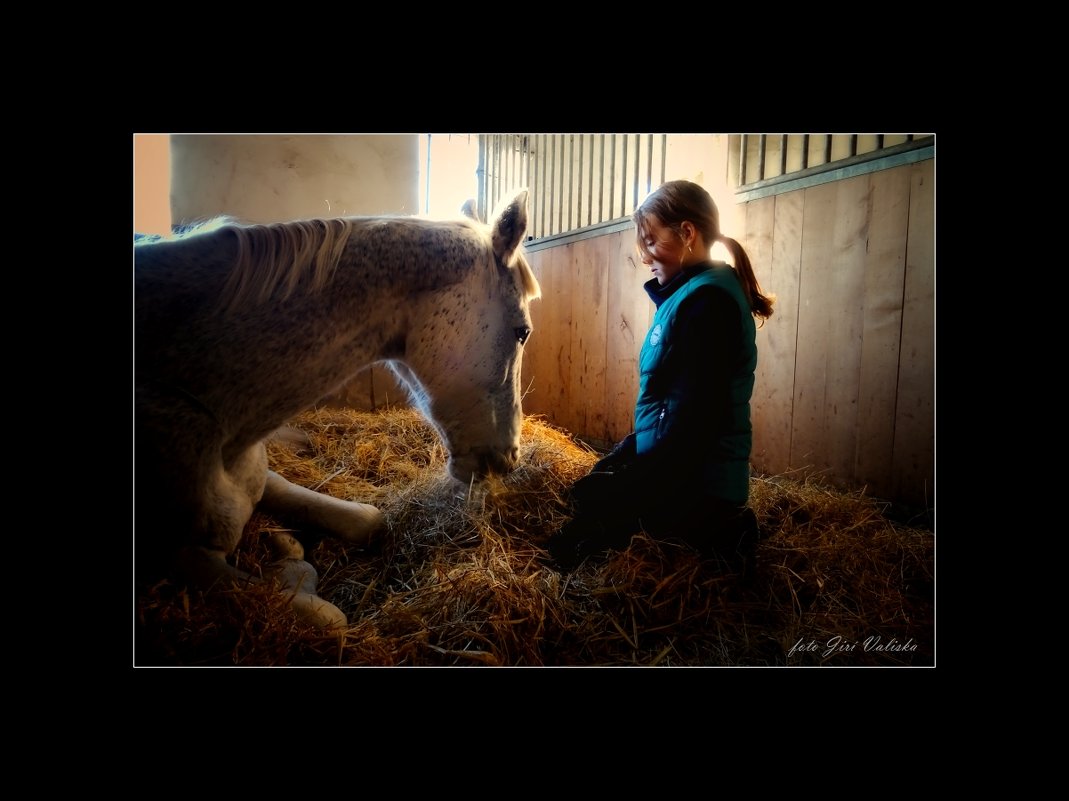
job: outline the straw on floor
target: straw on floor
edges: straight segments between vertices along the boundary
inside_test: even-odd
[[[566,489],[592,467],[599,454],[538,417],[525,418],[519,469],[482,487],[461,487],[446,476],[444,451],[434,432],[413,409],[366,412],[336,408],[307,411],[268,444],[272,468],[296,483],[337,497],[377,504],[387,519],[387,532],[367,549],[354,548],[257,513],[250,521],[234,564],[257,575],[269,559],[264,533],[288,529],[304,542],[307,556],[319,573],[319,594],[343,610],[351,623],[342,634],[325,635],[299,623],[281,595],[265,587],[203,593],[167,581],[135,590],[135,664],[145,666],[499,666],[522,667],[617,666],[711,667],[730,666],[928,666],[934,664],[934,534],[928,527],[898,523],[881,502],[862,493],[841,492],[814,481],[781,476],[753,476],[750,502],[767,537],[759,545],[755,574],[748,579],[728,573],[683,545],[661,542],[637,531],[629,548],[589,561],[565,576],[540,560],[547,538],[568,520]]]

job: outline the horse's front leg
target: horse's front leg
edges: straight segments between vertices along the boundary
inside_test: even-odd
[[[358,502],[342,500],[295,485],[269,469],[260,507],[266,511],[322,529],[350,544],[366,545],[385,527],[385,519],[381,511],[374,506]]]
[[[266,449],[261,442],[228,461],[227,465],[218,464],[202,487],[200,508],[202,516],[198,526],[201,536],[197,544],[184,549],[180,556],[180,566],[184,574],[197,585],[206,587],[216,584],[238,587],[257,581],[255,577],[230,565],[226,559],[236,548],[252,512],[265,493],[268,476]],[[265,577],[277,581],[289,595],[290,605],[299,617],[318,627],[326,629],[342,628],[347,625],[346,616],[337,607],[317,596],[317,572],[304,558],[304,549],[293,537],[283,534],[271,534],[270,542],[275,560],[265,571]]]
[[[266,568],[264,578],[276,581],[286,595],[290,605],[297,617],[318,628],[328,630],[345,628],[348,624],[345,614],[334,605],[317,595],[318,576],[314,567],[304,559],[304,548],[289,534],[273,533],[269,537],[269,544],[275,561]],[[221,587],[243,588],[262,581],[248,573],[230,565],[222,551],[201,546],[183,548],[178,559],[178,568],[188,580],[202,588]]]

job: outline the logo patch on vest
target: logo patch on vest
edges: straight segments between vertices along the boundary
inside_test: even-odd
[[[660,324],[656,324],[650,334],[649,341],[651,346],[656,346],[661,338],[662,332],[662,328]]]

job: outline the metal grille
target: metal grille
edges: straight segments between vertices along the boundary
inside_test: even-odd
[[[882,157],[888,154],[930,144],[933,139],[932,135],[902,134],[809,134],[752,135],[742,134],[729,136],[729,167],[731,184],[741,189],[769,181],[791,177],[853,162]]]
[[[485,220],[505,194],[522,186],[532,190],[528,240],[540,240],[628,219],[641,200],[666,180],[666,157],[670,141],[680,137],[661,134],[480,134],[477,173],[479,212]],[[928,134],[729,134],[722,155],[727,186],[735,188],[736,203],[801,185],[832,180],[931,155],[935,136]],[[678,171],[682,163],[677,155],[673,169]],[[693,172],[688,161],[685,172]]]
[[[529,238],[539,239],[630,216],[641,200],[665,180],[666,135],[630,134],[504,134],[481,136],[479,144],[479,212],[485,219],[505,194],[520,186],[530,188],[533,205],[528,232]]]

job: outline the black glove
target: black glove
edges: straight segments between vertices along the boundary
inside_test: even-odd
[[[612,472],[595,470],[574,482],[569,491],[569,501],[576,514],[585,514],[600,515],[606,510],[619,505],[619,490],[616,477]]]
[[[615,472],[620,468],[635,461],[637,457],[636,444],[636,438],[634,433],[630,433],[625,438],[615,445],[611,451],[594,465],[591,472]]]
[[[602,516],[618,513],[621,509],[630,508],[637,499],[637,495],[642,493],[640,464],[637,455],[635,434],[631,433],[622,440],[605,456],[596,463],[588,474],[575,482],[569,490],[568,499],[575,513]]]

